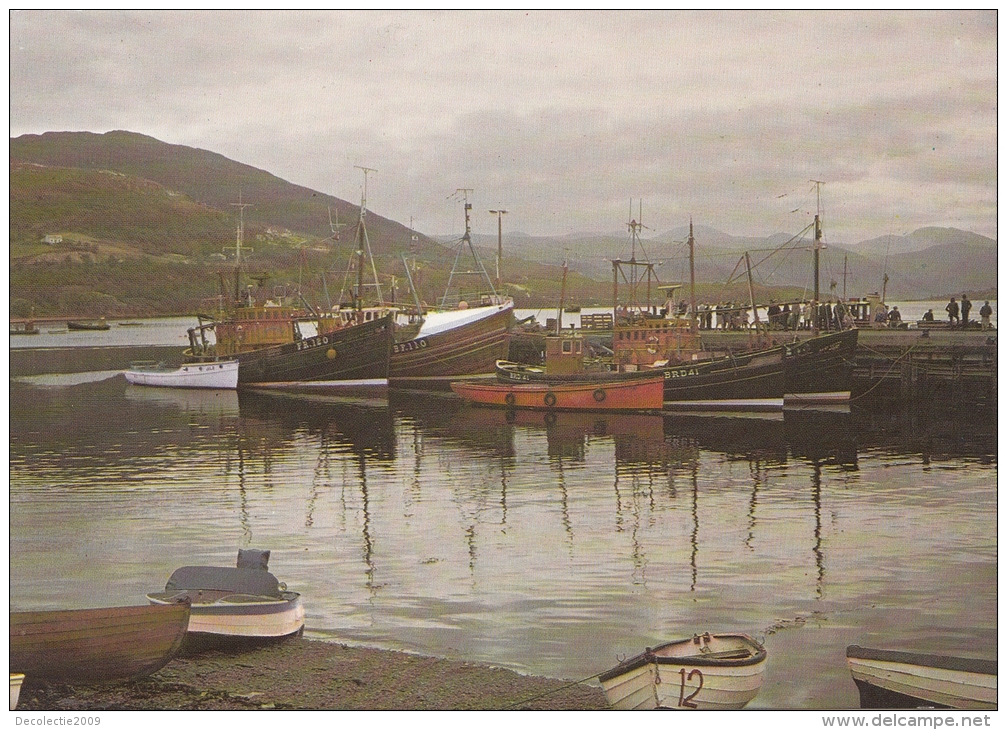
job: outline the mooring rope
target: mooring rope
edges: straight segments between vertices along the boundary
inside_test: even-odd
[[[508,710],[516,707],[542,698],[570,688],[579,684],[595,679],[600,676],[603,672],[599,672],[595,674],[582,679],[569,682],[560,687],[535,696],[530,697],[500,708],[500,710]]]
[[[862,398],[868,394],[883,383],[885,378],[890,374],[897,364],[907,356],[913,352],[919,344],[918,339],[914,344],[898,357],[892,360],[891,366],[878,378],[876,383],[858,396],[851,398],[851,402]],[[865,349],[887,359],[889,357],[882,353],[871,348],[864,346]]]

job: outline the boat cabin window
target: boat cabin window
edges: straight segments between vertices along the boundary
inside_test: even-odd
[[[562,353],[572,353],[572,347],[573,343],[568,340],[562,342]]]

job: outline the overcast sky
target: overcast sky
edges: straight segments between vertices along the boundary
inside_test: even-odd
[[[815,212],[811,179],[822,180],[827,241],[847,242],[934,225],[952,226],[997,237],[996,12],[589,12],[445,11],[225,12],[15,11],[10,24],[10,136],[51,131],[134,131],[168,142],[210,150],[308,187],[359,203],[362,176],[354,164],[378,169],[368,181],[369,209],[430,234],[461,232],[461,205],[449,198],[457,188],[471,188],[475,233],[496,233],[491,208],[506,208],[505,230],[540,235],[625,230],[631,200],[643,199],[643,223],[657,233],[695,221],[740,236],[799,231]]]

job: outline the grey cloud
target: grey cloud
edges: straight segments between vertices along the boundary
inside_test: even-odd
[[[644,197],[646,216],[660,228],[680,225],[688,214],[737,234],[794,230],[806,218],[808,179],[824,179],[835,231],[854,239],[890,232],[886,221],[899,214],[909,227],[966,219],[986,233],[996,227],[996,13],[580,12],[13,12],[11,20],[11,134],[59,129],[132,129],[171,142],[207,148],[301,184],[356,201],[360,192],[356,163],[378,168],[370,195],[374,210],[432,233],[459,229],[459,208],[447,198],[456,187],[473,187],[476,208],[505,206],[510,228],[539,234],[620,227],[630,197]]]

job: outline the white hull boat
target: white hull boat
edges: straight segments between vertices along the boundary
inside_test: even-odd
[[[16,673],[10,672],[10,709],[11,711],[15,710],[18,703],[20,691],[25,675],[21,673]]]
[[[997,661],[872,649],[853,645],[847,648],[847,659],[851,673],[860,693],[861,708],[913,708],[925,706],[961,709],[997,709]]]
[[[767,652],[758,642],[744,634],[706,634],[664,644],[627,660],[599,676],[607,700],[614,709],[740,709],[755,697],[762,685]]]
[[[182,388],[237,389],[239,363],[237,360],[187,364],[176,368],[152,363],[135,363],[125,373],[126,380],[131,384],[148,386]]]
[[[173,572],[162,592],[146,594],[151,604],[170,604],[187,600],[192,604],[186,640],[190,647],[196,642],[207,639],[242,640],[275,639],[303,632],[305,613],[299,594],[288,590],[266,568],[270,551],[239,550],[238,567],[185,566]]]

